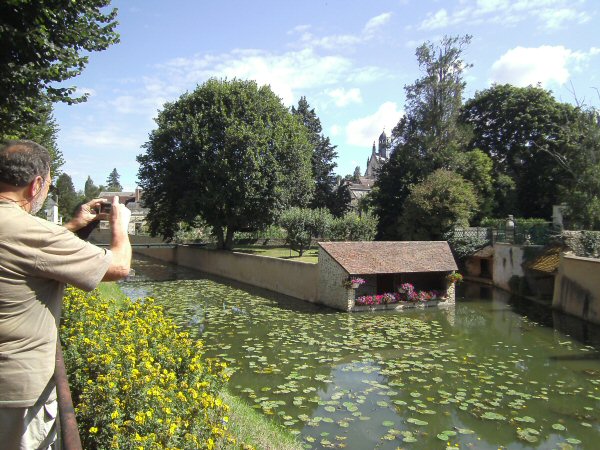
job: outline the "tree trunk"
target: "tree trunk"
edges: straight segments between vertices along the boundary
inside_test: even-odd
[[[223,228],[219,226],[215,226],[214,228],[213,226],[213,231],[217,239],[217,249],[224,249],[225,247],[225,243],[224,239]]]
[[[227,228],[226,236],[223,248],[227,250],[233,250],[233,241],[235,229],[229,226]]]

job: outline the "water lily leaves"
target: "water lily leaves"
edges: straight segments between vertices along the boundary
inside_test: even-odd
[[[535,423],[535,419],[529,416],[524,416],[522,417],[516,417],[512,420],[523,423]]]
[[[406,422],[411,423],[418,426],[423,426],[428,425],[428,422],[419,419],[413,418],[408,418]]]
[[[294,300],[282,300],[267,293],[255,295],[252,290],[205,279],[192,279],[147,284],[141,287],[156,298],[181,326],[204,342],[204,356],[228,362],[232,382],[228,388],[269,417],[275,415],[292,434],[300,433],[306,447],[337,448],[347,438],[353,448],[370,448],[371,442],[362,440],[362,430],[377,429],[380,423],[386,430],[382,440],[402,439],[405,444],[419,441],[423,449],[450,445],[455,432],[468,442],[476,435],[494,427],[504,436],[513,436],[507,447],[550,442],[555,447],[577,445],[582,442],[574,436],[560,442],[555,441],[567,430],[581,430],[580,440],[594,442],[598,433],[596,420],[600,398],[600,363],[585,358],[586,370],[573,370],[569,362],[547,369],[548,357],[565,354],[577,356],[582,352],[596,352],[598,348],[581,346],[573,340],[523,317],[511,315],[511,320],[494,322],[501,327],[505,322],[511,329],[490,329],[491,317],[488,303],[468,302],[449,311],[431,310],[384,314],[332,314],[317,306]],[[421,432],[391,430],[394,424],[404,424]],[[429,423],[415,417],[439,419]],[[508,308],[502,308],[501,315],[512,314]],[[528,334],[516,334],[525,327]],[[517,320],[526,326],[514,327]],[[479,423],[475,418],[491,422]],[[438,430],[438,422],[446,425]]]
[[[502,421],[507,420],[505,419],[507,418],[500,414],[489,411],[486,411],[481,417],[482,419],[491,420],[495,420]]]

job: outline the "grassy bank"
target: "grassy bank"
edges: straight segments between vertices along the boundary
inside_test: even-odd
[[[315,247],[310,248],[304,252],[303,256],[300,257],[296,251],[291,250],[287,247],[274,246],[246,245],[238,245],[234,247],[234,251],[236,252],[252,254],[262,256],[266,256],[305,262],[317,264],[318,260],[318,249]]]
[[[237,397],[235,397],[225,390],[221,392],[223,399],[230,407],[230,416],[229,431],[236,437],[238,441],[249,443],[258,449],[271,450],[299,450],[303,448],[296,438],[290,434],[284,429],[271,421],[266,417]]]
[[[228,442],[237,442],[237,445],[228,446],[226,442],[217,442],[216,448],[252,448],[268,450],[293,450],[302,448],[298,441],[283,428],[269,419],[237,397],[230,394],[226,387],[218,392],[218,396],[222,398],[224,403],[228,406],[227,434],[234,438]],[[98,289],[99,304],[103,303],[108,299],[113,299],[106,313],[106,320],[119,314],[122,310],[126,310],[130,304],[126,296],[122,291],[118,283],[101,283]],[[97,404],[93,407],[94,411],[100,411],[104,406],[104,395],[96,398]],[[102,341],[107,340],[116,343],[116,336],[99,336],[94,341]],[[150,408],[155,415],[159,413],[160,405],[147,404],[146,408]],[[101,428],[94,424],[87,424],[82,431],[85,435],[90,428]],[[150,353],[158,352],[156,358],[160,355],[166,355],[159,349],[147,348]],[[107,358],[106,351],[102,350],[95,356]],[[77,371],[86,370],[78,364],[71,369]],[[125,382],[129,383],[130,376],[123,374]],[[171,409],[176,410],[176,403],[171,403]],[[156,324],[156,317],[148,322]],[[145,315],[143,306],[140,314]],[[113,401],[117,402],[118,393]],[[66,355],[73,353],[67,350]],[[82,403],[79,407],[86,407]],[[246,446],[241,443],[250,444]],[[95,309],[91,304],[89,306]],[[83,358],[84,361],[89,359]],[[143,399],[139,400],[144,403]]]

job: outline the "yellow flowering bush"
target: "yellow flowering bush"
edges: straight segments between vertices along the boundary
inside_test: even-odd
[[[64,349],[66,367],[69,378],[83,445],[87,449],[201,449],[247,447],[236,443],[227,430],[229,408],[218,395],[227,379],[224,363],[202,357],[202,343],[189,338],[188,333],[181,332],[172,320],[164,316],[162,310],[151,298],[120,302],[100,298],[97,291],[87,294],[75,288],[69,288],[66,293],[60,334]]]

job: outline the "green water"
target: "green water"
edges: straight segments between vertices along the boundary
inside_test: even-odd
[[[501,291],[466,284],[458,293],[456,308],[445,310],[418,310],[401,313],[342,313],[204,275],[147,260],[137,260],[135,266],[138,280],[122,284],[130,297],[154,296],[176,320],[205,342],[206,355],[227,360],[233,372],[229,390],[291,430],[309,448],[385,449],[420,448],[592,448],[600,447],[600,341],[598,330],[572,319],[515,303]]]

